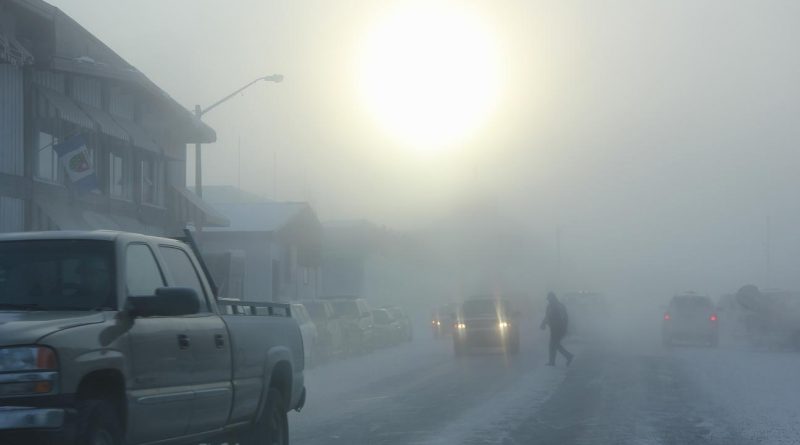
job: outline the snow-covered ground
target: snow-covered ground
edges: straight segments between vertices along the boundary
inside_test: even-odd
[[[674,356],[680,360],[688,375],[708,397],[712,403],[722,408],[735,424],[739,426],[741,435],[757,443],[768,444],[800,444],[800,354],[789,352],[769,352],[722,346],[716,350],[693,348],[673,351]]]
[[[531,327],[524,331],[522,352],[518,358],[495,354],[454,357],[449,340],[434,340],[420,332],[414,343],[380,351],[363,357],[327,364],[308,372],[309,405],[301,414],[291,413],[292,443],[333,445],[414,444],[428,445],[529,444],[675,444],[766,445],[800,444],[800,379],[796,378],[800,363],[798,353],[762,352],[722,344],[721,348],[695,347],[662,348],[660,340],[660,314],[650,314],[627,315],[610,321],[600,332],[570,337],[566,346],[578,355],[572,367],[545,368],[547,336]]]

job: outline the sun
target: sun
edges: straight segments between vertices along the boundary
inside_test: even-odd
[[[472,135],[487,120],[499,95],[498,55],[493,40],[476,15],[456,6],[431,1],[418,3],[401,10],[396,10],[377,24],[366,36],[360,60],[359,90],[367,110],[379,125],[402,144],[423,153],[438,153],[457,147]]]

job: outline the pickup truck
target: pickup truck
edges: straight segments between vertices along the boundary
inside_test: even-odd
[[[121,232],[99,231],[27,233],[0,235],[0,444],[34,443],[94,445],[186,443],[288,444],[288,411],[301,409],[305,402],[303,345],[299,329],[287,306],[275,303],[217,302],[204,265],[191,246],[177,240]],[[256,307],[227,309],[227,305],[269,307],[265,315],[256,315]]]

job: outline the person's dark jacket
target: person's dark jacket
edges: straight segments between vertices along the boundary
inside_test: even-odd
[[[547,306],[545,318],[542,322],[542,327],[549,326],[553,335],[566,335],[568,324],[568,316],[566,308],[560,301],[549,301]]]

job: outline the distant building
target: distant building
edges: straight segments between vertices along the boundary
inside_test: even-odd
[[[214,142],[217,136],[210,127],[196,121],[191,114],[134,67],[60,10],[40,0],[0,0],[0,231],[67,229],[118,229],[154,234],[174,234],[188,223],[201,222],[205,225],[223,225],[227,222],[186,189],[186,143]]]
[[[224,228],[207,228],[200,236],[200,246],[212,267],[212,275],[220,287],[231,292],[222,292],[223,296],[259,301],[293,301],[317,298],[319,294],[322,228],[314,210],[305,202],[275,202],[230,186],[203,186],[204,199],[229,221],[230,225]]]
[[[324,223],[324,240],[322,258],[322,268],[321,291],[322,296],[354,296],[371,299],[374,304],[396,304],[409,299],[416,291],[417,285],[426,278],[418,274],[418,268],[424,266],[419,257],[416,242],[402,234],[387,229],[365,220],[354,220],[350,221],[333,221]]]

